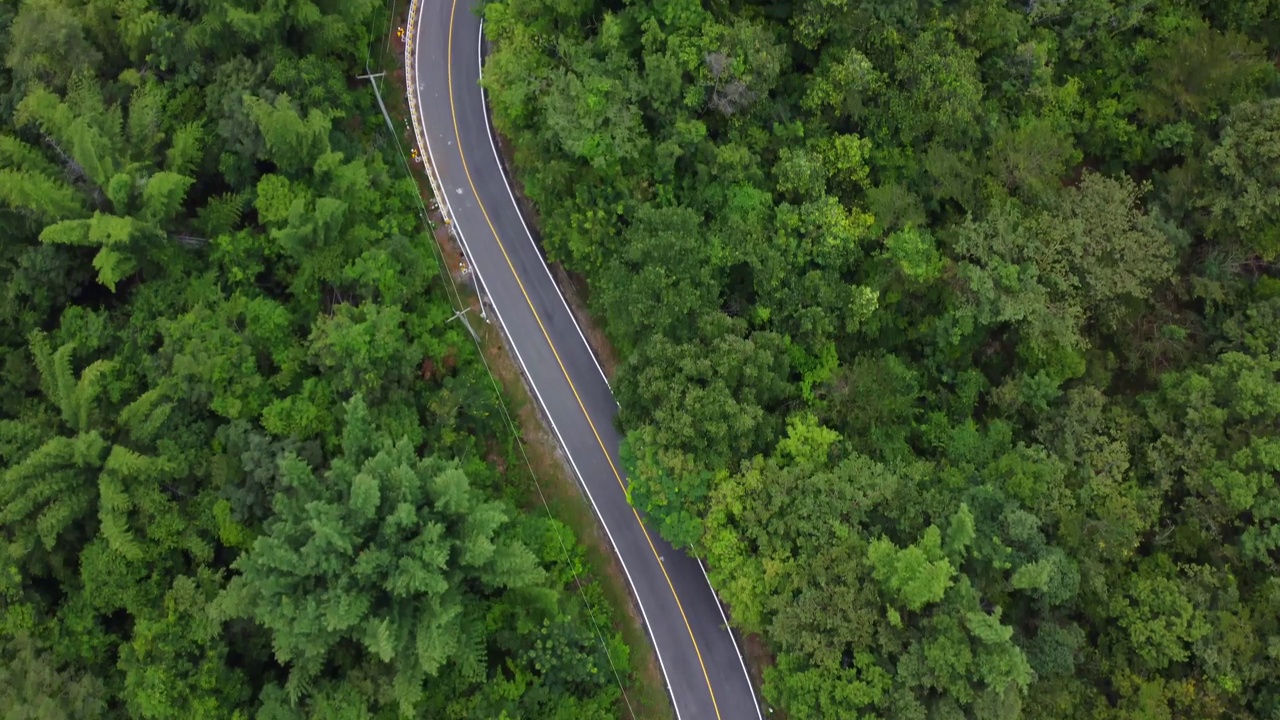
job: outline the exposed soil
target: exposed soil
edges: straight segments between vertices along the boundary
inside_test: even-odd
[[[569,525],[586,548],[589,563],[602,588],[620,623],[618,629],[630,649],[633,674],[624,680],[626,700],[621,713],[636,720],[671,720],[673,713],[651,641],[645,631],[621,566],[607,541],[568,464],[532,397],[500,329],[479,320],[480,301],[475,294],[471,274],[464,269],[463,254],[433,199],[424,164],[415,151],[410,164],[434,229],[434,237],[441,249],[445,265],[473,312],[472,326],[479,333],[484,356],[511,404],[533,476],[553,516]],[[401,142],[407,153],[417,143],[408,121],[403,64],[404,41],[393,29],[388,56],[382,61],[388,72],[383,89],[389,113],[402,132]],[[617,355],[584,311],[577,285],[558,267],[552,266],[553,273],[608,377],[612,378]],[[395,13],[402,18],[409,3],[397,0]],[[542,502],[535,494],[529,500],[531,511]],[[517,183],[513,186],[520,202],[527,203]],[[536,216],[530,213],[525,216],[536,224]],[[531,227],[537,237],[536,225]]]
[[[603,575],[603,588],[611,606],[625,610],[625,620],[619,630],[630,649],[634,671],[639,677],[628,683],[626,690],[634,718],[671,719],[673,715],[652,643],[642,625],[635,601],[618,560],[581,492],[566,459],[537,406],[532,400],[519,368],[506,348],[503,333],[496,325],[486,325],[478,329],[482,337],[485,356],[508,397],[513,399],[515,419],[520,429],[532,471],[554,516],[570,525],[586,547],[591,566]]]
[[[775,664],[775,659],[765,641],[760,635],[752,634],[741,638],[742,644],[741,648],[746,657],[746,663],[753,685],[759,694],[759,689],[763,687],[763,674],[765,669]],[[770,706],[764,699],[760,697],[761,708],[767,720],[787,720],[787,715],[781,710]]]
[[[558,263],[547,262],[548,266],[569,307],[610,382],[614,381],[620,359],[604,331],[587,312],[588,287],[585,277],[566,269]],[[541,247],[541,234],[538,217],[533,204],[523,192],[523,187],[514,173],[514,152],[508,140],[495,132],[495,140],[507,178],[536,243]],[[774,665],[775,660],[766,642],[760,635],[750,635],[742,638],[742,649],[753,685],[758,693],[763,684],[763,670]],[[786,720],[786,715],[780,710],[770,707],[761,699],[765,716],[771,720]],[[615,557],[609,552],[613,574],[617,576],[617,582],[624,582]],[[651,658],[652,671],[660,684],[655,660]],[[558,447],[552,439],[551,447]],[[631,613],[635,615],[633,603]]]
[[[568,305],[610,383],[614,381],[617,367],[620,361],[618,355],[603,330],[586,311],[589,292],[585,278],[566,269],[558,263],[548,262],[548,266]],[[525,195],[521,184],[513,173],[513,152],[508,141],[495,132],[495,139],[506,175],[514,195],[538,246],[542,247],[538,216],[532,203]]]

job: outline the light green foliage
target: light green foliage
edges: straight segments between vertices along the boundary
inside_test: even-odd
[[[1166,668],[1169,664],[1187,661],[1189,654],[1189,646],[1208,632],[1207,624],[1183,590],[1176,571],[1166,557],[1157,555],[1144,562],[1121,595],[1114,599],[1111,611],[1120,625],[1128,634],[1133,647],[1146,664],[1157,670]]]
[[[517,511],[526,489],[516,458],[493,387],[442,290],[413,179],[403,174],[368,86],[351,82],[393,21],[379,2],[199,2],[178,8],[152,0],[24,0],[0,8],[0,371],[0,717],[246,720],[253,718],[539,718],[603,720],[616,715],[621,696],[611,665],[630,683],[631,665],[609,604],[572,532],[555,521]],[[288,569],[262,564],[288,555]],[[312,510],[333,522],[315,526]]]
[[[288,690],[294,698],[302,694],[343,640],[358,643],[370,657],[392,666],[395,696],[405,714],[421,701],[423,678],[436,675],[444,664],[457,665],[466,677],[484,674],[483,630],[473,613],[470,594],[519,589],[539,582],[543,574],[532,551],[498,532],[510,516],[502,504],[484,501],[457,466],[434,458],[418,458],[410,443],[380,438],[359,395],[345,405],[342,451],[322,477],[295,456],[281,459],[282,488],[273,501],[274,513],[250,551],[233,565],[241,574],[232,580],[219,602],[224,618],[251,617],[270,631],[276,659],[290,666]]]
[[[1209,164],[1212,169],[1206,195],[1212,220],[1211,233],[1225,241],[1259,253],[1266,259],[1274,259],[1280,252],[1280,184],[1277,168],[1280,157],[1280,100],[1274,99],[1241,105],[1233,109],[1225,121],[1226,127],[1218,143],[1209,153]]]
[[[885,253],[898,267],[902,274],[912,281],[919,283],[929,283],[938,278],[942,271],[944,262],[935,245],[934,239],[928,232],[912,227],[907,227],[890,235],[885,242]]]
[[[87,74],[76,76],[63,99],[38,86],[19,104],[17,120],[23,126],[38,126],[62,156],[68,175],[92,181],[89,202],[98,207],[87,220],[69,198],[60,199],[58,186],[49,188],[54,194],[36,205],[19,194],[10,195],[10,204],[41,214],[48,220],[62,220],[46,226],[40,234],[41,242],[96,247],[100,248],[92,264],[98,270],[99,282],[114,291],[118,283],[137,272],[147,260],[158,260],[166,255],[169,231],[180,223],[194,178],[157,168],[161,117],[169,100],[163,90],[152,84],[141,86],[129,100],[127,133],[122,118],[126,113],[123,105],[107,105],[101,86]],[[34,177],[36,183],[47,184],[57,182],[42,175]],[[179,154],[191,155],[191,149],[178,148]],[[52,201],[60,205],[57,211],[48,206]]]
[[[874,569],[874,576],[887,591],[895,603],[900,603],[913,611],[919,611],[928,604],[936,602],[942,598],[947,588],[951,585],[955,570],[941,552],[941,534],[936,526],[930,525],[918,542],[904,548],[899,548],[883,537],[872,541],[868,548],[868,560]]]
[[[820,463],[829,455],[835,443],[840,440],[840,434],[819,424],[817,418],[810,414],[802,414],[787,419],[787,436],[778,442],[777,449],[779,455],[799,464]]]
[[[484,7],[493,48],[485,78],[497,128],[512,141],[518,178],[540,212],[549,254],[581,275],[622,360],[616,383],[632,501],[665,536],[703,556],[736,625],[762,635],[778,662],[766,672],[765,696],[794,718],[1261,718],[1273,715],[1280,679],[1266,645],[1279,623],[1271,581],[1280,544],[1274,362],[1276,220],[1276,4],[1040,0],[1032,3],[809,0],[758,8],[681,2],[557,6],[498,0]],[[583,153],[586,139],[616,137],[618,153]]]
[[[287,95],[281,95],[271,103],[255,96],[245,96],[244,101],[249,114],[257,124],[266,144],[269,159],[287,173],[297,173],[309,168],[325,153],[329,151],[330,118],[320,111],[313,108],[303,117]]]
[[[36,164],[37,169],[21,168],[22,160],[7,153],[3,160],[6,167],[0,170],[0,200],[9,207],[31,213],[44,222],[82,213],[81,199],[72,188],[55,177],[52,169],[43,163]],[[18,149],[22,143],[12,138],[0,138],[1,150]]]

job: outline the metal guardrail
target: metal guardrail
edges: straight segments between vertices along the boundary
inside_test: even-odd
[[[416,145],[416,156],[421,162],[431,187],[435,208],[442,216],[448,233],[462,253],[466,266],[465,272],[475,267],[470,251],[454,225],[447,197],[443,194],[442,182],[437,176],[427,140],[419,106],[419,91],[416,74],[417,25],[420,14],[420,0],[410,0],[405,28],[404,45],[404,68],[406,84],[406,102],[409,108],[410,120]],[[489,315],[485,308],[488,292],[478,275],[474,286],[480,305],[480,317],[489,323]],[[428,216],[427,222],[434,227]]]
[[[406,98],[409,108],[411,124],[418,152],[430,183],[436,206],[449,228],[450,236],[454,234],[447,204],[444,200],[441,184],[436,176],[423,132],[418,105],[418,87],[416,75],[416,31],[419,15],[420,0],[410,0],[404,38],[404,67],[407,89]]]

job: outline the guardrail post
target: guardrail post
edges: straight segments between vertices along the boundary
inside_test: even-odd
[[[419,0],[410,0],[404,35],[404,66],[406,82],[406,100],[409,108],[410,120],[418,154],[421,160],[432,191],[434,204],[442,217],[450,236],[456,241],[469,267],[476,267],[465,243],[460,240],[451,217],[447,200],[433,166],[420,117],[420,109],[417,103],[418,83],[416,75],[416,29],[419,13]],[[491,322],[485,308],[485,292],[481,282],[474,284],[480,301],[480,317],[487,323]]]

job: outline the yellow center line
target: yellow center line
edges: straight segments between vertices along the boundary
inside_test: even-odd
[[[457,0],[453,0],[450,15],[447,50],[447,74],[450,108],[458,151],[469,186],[513,276],[561,370],[575,398],[621,489],[626,492],[621,476],[599,434],[563,362],[521,280],[474,185],[463,151],[454,102],[452,63],[453,31]],[[634,516],[655,558],[676,603],[698,659],[717,719],[721,717],[707,670],[695,637],[679,597],[651,538],[636,509],[631,507]]]

